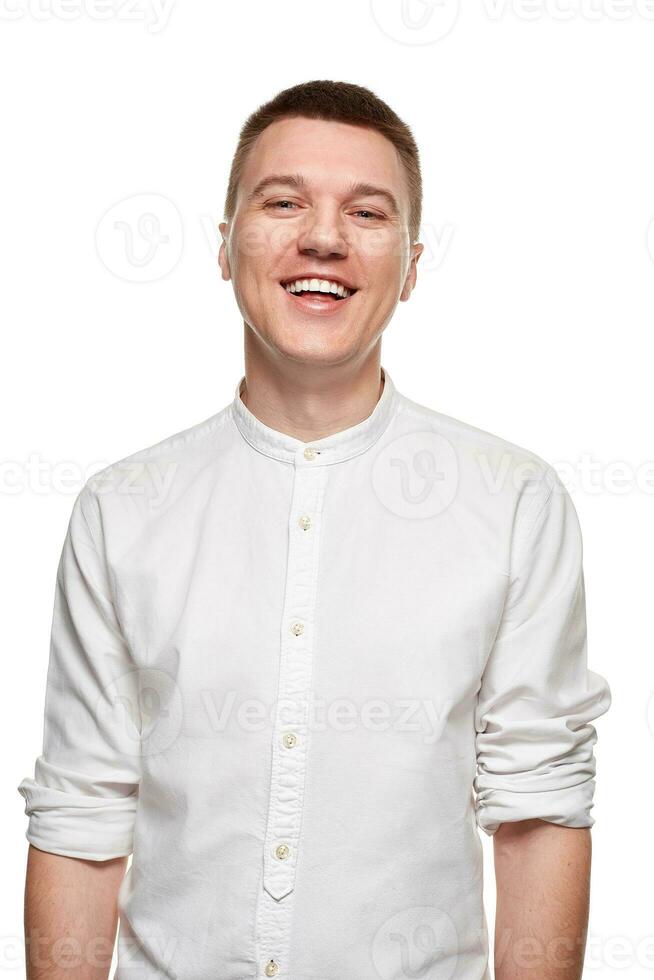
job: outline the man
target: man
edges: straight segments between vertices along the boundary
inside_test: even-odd
[[[59,566],[42,749],[33,778],[19,784],[30,819],[25,923],[30,977],[106,977],[119,912],[118,977],[239,980],[262,977],[363,980],[420,977],[489,980],[479,828],[493,837],[497,886],[495,978],[580,978],[587,926],[596,733],[591,722],[610,707],[609,685],[587,669],[582,547],[576,512],[554,469],[537,455],[404,397],[381,364],[381,337],[399,301],[407,301],[416,283],[422,185],[417,149],[409,128],[369,90],[350,84],[317,80],[288,89],[254,112],[241,131],[228,188],[219,259],[223,279],[231,281],[245,327],[245,370],[231,403],[212,417],[106,468],[87,481],[75,502]]]

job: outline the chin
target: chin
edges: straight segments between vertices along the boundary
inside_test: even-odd
[[[285,356],[298,360],[311,361],[332,361],[336,363],[346,358],[356,350],[358,346],[350,328],[335,330],[333,323],[331,328],[326,324],[309,320],[291,325],[287,324],[267,324],[261,328],[254,328],[254,332],[260,337],[267,347],[278,351]]]
[[[350,343],[346,344],[332,344],[321,342],[317,339],[312,343],[307,343],[306,337],[295,339],[287,338],[269,339],[268,346],[272,347],[284,358],[290,361],[307,365],[336,365],[348,360],[356,354],[358,348]]]
[[[340,348],[311,346],[303,345],[296,345],[278,346],[277,349],[282,356],[289,360],[307,365],[335,365],[347,360],[354,354],[354,350]]]

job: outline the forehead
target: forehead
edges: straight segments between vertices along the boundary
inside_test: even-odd
[[[241,177],[240,185],[244,193],[248,193],[258,181],[270,174],[281,173],[302,173],[311,189],[337,193],[349,184],[360,181],[385,186],[395,192],[400,202],[404,202],[405,186],[403,165],[393,144],[376,130],[344,123],[299,117],[279,120],[267,127],[258,138],[248,154]]]

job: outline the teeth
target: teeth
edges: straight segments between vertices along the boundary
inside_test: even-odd
[[[330,293],[346,299],[352,292],[342,285],[334,281],[313,278],[311,279],[297,280],[293,282],[285,284],[285,289],[289,292],[293,293],[304,292],[315,292]]]

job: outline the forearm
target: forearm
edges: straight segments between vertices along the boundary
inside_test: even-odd
[[[28,853],[25,896],[26,973],[28,980],[105,980],[110,970],[118,917],[117,902],[118,891],[125,873],[127,858],[123,857],[105,861],[93,861],[63,856],[39,850],[30,844]]]
[[[494,960],[496,980],[581,980],[588,924],[591,856],[591,837],[589,828],[568,828],[537,820],[501,824],[494,837],[494,853],[497,896]]]

